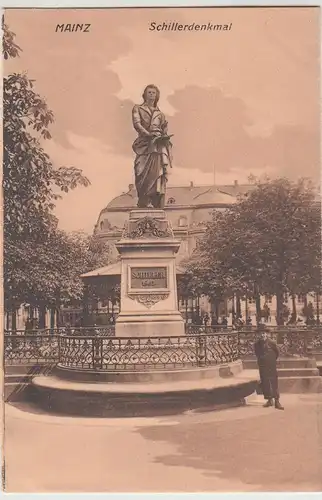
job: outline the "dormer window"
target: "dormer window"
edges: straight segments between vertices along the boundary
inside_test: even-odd
[[[108,219],[105,219],[100,222],[100,230],[109,230],[111,229],[111,225]]]
[[[172,197],[171,196],[168,200],[167,204],[174,204],[175,203],[175,199]]]

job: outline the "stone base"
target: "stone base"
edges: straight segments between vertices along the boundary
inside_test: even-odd
[[[142,314],[120,314],[117,319],[115,327],[115,333],[117,337],[139,337],[180,336],[185,335],[185,325],[180,313],[173,313],[161,312],[157,314],[146,313],[143,317]]]
[[[175,256],[179,249],[181,243],[174,238],[173,231],[164,211],[152,209],[131,210],[129,220],[124,229],[122,238],[116,245],[121,257],[121,302],[120,313],[117,319],[115,333],[117,337],[141,337],[180,336],[185,335],[185,328],[183,319],[178,309],[178,304],[176,274],[176,260]]]
[[[243,371],[236,376],[227,378],[215,377],[211,379],[182,381],[161,383],[95,383],[85,383],[68,381],[52,376],[36,376],[29,387],[28,400],[49,413],[82,417],[101,417],[101,418],[158,416],[165,415],[175,415],[187,411],[210,408],[234,407],[245,402],[245,398],[254,393],[257,383],[256,376],[252,379],[243,377]]]
[[[219,379],[231,379],[237,376],[241,376],[243,369],[241,360],[239,360],[227,364],[204,367],[199,367],[193,366],[183,369],[142,369],[138,368],[134,370],[91,370],[66,367],[59,365],[53,370],[51,374],[61,379],[71,381],[80,382],[103,383],[101,382],[130,384],[137,383],[144,383],[148,384],[155,383],[168,383],[170,389],[172,382],[181,382],[183,381],[190,382]],[[256,373],[253,373],[254,379],[256,381]]]
[[[21,397],[30,384],[34,376],[40,374],[46,374],[51,371],[51,367],[40,363],[38,364],[22,365],[18,364],[6,365],[5,368],[4,395],[4,401],[8,402],[12,402],[21,399]]]

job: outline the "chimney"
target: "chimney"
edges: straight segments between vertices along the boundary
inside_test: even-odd
[[[238,180],[234,180],[234,187],[237,187],[238,185]]]
[[[133,190],[134,188],[134,184],[129,184],[128,187],[129,192]]]

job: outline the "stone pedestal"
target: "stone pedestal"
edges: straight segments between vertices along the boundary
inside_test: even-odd
[[[121,302],[120,313],[116,322],[116,336],[128,337],[165,336],[183,335],[185,332],[183,319],[178,309],[175,256],[180,246],[180,241],[174,239],[173,233],[164,210],[148,209],[137,209],[131,211],[121,239],[116,245],[121,257]]]

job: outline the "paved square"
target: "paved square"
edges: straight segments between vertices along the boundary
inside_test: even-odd
[[[307,395],[285,395],[282,400],[286,411],[278,411],[273,408],[264,409],[262,397],[252,396],[245,407],[219,411],[192,412],[174,417],[125,419],[88,419],[50,416],[30,411],[26,408],[6,405],[5,459],[6,463],[6,492],[152,492],[183,491],[187,492],[258,491],[322,491],[322,395]]]

